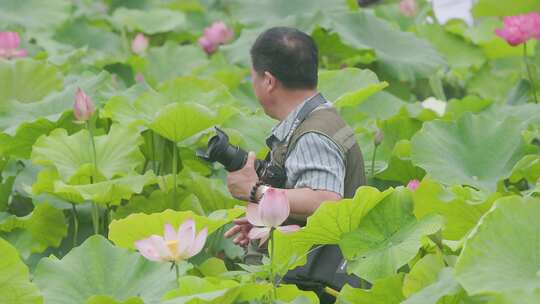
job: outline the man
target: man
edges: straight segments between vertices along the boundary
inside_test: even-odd
[[[258,37],[251,49],[252,68],[251,73],[254,92],[265,113],[280,122],[272,129],[272,135],[266,139],[271,151],[271,162],[285,168],[287,178],[285,186],[285,191],[290,203],[290,219],[301,224],[325,201],[337,201],[345,197],[352,197],[357,187],[365,183],[365,179],[362,156],[351,128],[346,125],[329,102],[317,92],[318,70],[318,51],[312,37],[296,29],[284,27],[275,27],[267,30]],[[258,187],[259,179],[254,169],[255,154],[250,152],[246,164],[242,169],[229,173],[227,179],[229,192],[236,198],[248,201],[252,192],[256,194],[256,201],[264,194],[263,187]],[[245,220],[237,220],[235,226],[225,233],[226,237],[237,236],[232,240],[237,244],[245,246],[250,242],[247,236],[252,226]]]

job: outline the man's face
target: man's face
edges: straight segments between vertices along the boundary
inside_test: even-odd
[[[261,74],[257,73],[252,67],[251,72],[252,84],[255,95],[265,112],[265,113],[269,115],[269,112],[272,101],[272,95],[273,87],[272,81],[267,77],[271,77],[267,74],[269,73]]]

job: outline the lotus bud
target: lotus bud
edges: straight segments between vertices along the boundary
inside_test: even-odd
[[[133,39],[131,47],[133,52],[140,55],[144,53],[148,47],[149,43],[148,39],[142,33],[138,33],[134,39]]]
[[[74,115],[77,121],[82,122],[88,121],[95,111],[95,107],[92,102],[90,97],[80,88],[78,88],[76,94],[73,110]]]

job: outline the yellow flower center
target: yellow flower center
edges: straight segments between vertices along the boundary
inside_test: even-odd
[[[167,242],[166,243],[166,244],[170,251],[174,259],[176,259],[178,255],[178,241],[176,240],[172,240]]]

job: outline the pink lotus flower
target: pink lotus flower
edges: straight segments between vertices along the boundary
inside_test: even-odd
[[[198,42],[205,51],[206,53],[210,54],[216,51],[220,44],[228,43],[233,37],[234,33],[231,29],[226,26],[224,22],[214,22],[211,26],[206,28],[203,36],[199,38]]]
[[[211,42],[206,36],[203,36],[197,40],[199,44],[207,54],[211,54],[215,52],[217,50],[218,46],[218,45]]]
[[[135,246],[143,256],[149,260],[159,262],[178,262],[182,260],[186,260],[200,252],[204,247],[208,233],[207,228],[202,229],[197,235],[195,232],[195,224],[193,220],[189,219],[181,225],[177,231],[175,231],[171,224],[166,224],[164,228],[164,237],[156,235],[153,235],[145,239],[141,240],[135,242]]]
[[[401,2],[399,4],[400,11],[405,15],[409,17],[415,17],[418,12],[418,6],[416,0],[401,0]]]
[[[20,35],[16,32],[0,32],[0,58],[5,58],[7,59],[27,56],[27,50],[16,50],[19,46],[20,42]]]
[[[73,110],[74,115],[77,121],[82,122],[87,121],[92,116],[95,111],[95,107],[92,102],[90,97],[80,88],[78,88],[76,94]]]
[[[261,245],[269,238],[271,230],[274,228],[286,233],[296,231],[301,228],[297,225],[280,226],[288,217],[290,213],[290,207],[288,199],[284,191],[279,189],[269,188],[265,193],[259,204],[250,203],[247,207],[246,217],[250,224],[254,226],[250,231],[248,235],[249,239],[261,239]]]
[[[498,36],[506,40],[510,45],[515,46],[526,42],[531,39],[540,39],[540,13],[534,12],[527,14],[514,16],[504,17],[504,28],[496,29],[495,32]]]
[[[144,53],[148,47],[149,43],[149,40],[141,33],[140,33],[136,35],[136,36],[133,40],[131,46],[133,52],[140,55]]]
[[[407,188],[411,190],[411,191],[415,191],[418,187],[420,185],[420,181],[416,179],[409,181],[408,185],[407,183]]]
[[[139,83],[143,83],[145,80],[144,76],[142,75],[144,74],[138,73],[137,73],[135,77],[135,81]]]

